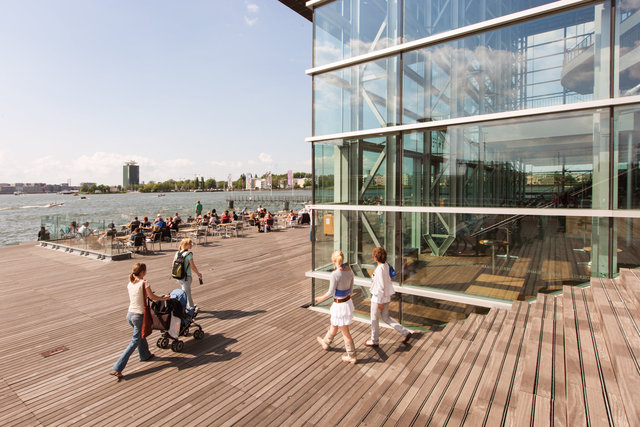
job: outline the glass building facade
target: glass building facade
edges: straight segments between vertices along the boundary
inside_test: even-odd
[[[365,316],[369,313],[368,287],[373,269],[372,248],[384,245],[397,275],[394,279],[399,296],[391,308],[405,324],[428,327],[496,307],[589,282],[591,277],[614,277],[622,267],[640,267],[640,3],[632,1],[520,0],[314,0],[307,3],[314,11],[314,67],[306,72],[313,77],[313,135],[306,139],[313,144],[314,210],[312,277],[315,296],[327,292],[331,252],[340,248],[357,275],[356,311]]]

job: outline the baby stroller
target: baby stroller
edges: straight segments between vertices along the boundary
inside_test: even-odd
[[[177,352],[181,352],[184,346],[184,342],[179,339],[180,336],[188,336],[192,326],[196,328],[193,332],[194,338],[198,340],[204,338],[204,333],[201,326],[194,322],[195,314],[192,309],[186,310],[186,293],[181,289],[175,289],[170,293],[171,299],[164,301],[153,301],[151,305],[151,315],[153,322],[153,329],[162,331],[162,335],[156,342],[157,347],[164,349],[171,347],[172,351]]]

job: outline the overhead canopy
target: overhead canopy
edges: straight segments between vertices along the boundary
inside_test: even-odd
[[[307,8],[306,4],[306,0],[278,0],[283,4],[310,21],[312,21],[313,14],[311,9]]]

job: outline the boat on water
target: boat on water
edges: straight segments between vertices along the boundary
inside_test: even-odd
[[[158,194],[157,197],[164,197],[167,195],[163,194]]]
[[[14,195],[18,196],[19,195],[24,195],[25,193],[21,191],[16,191],[15,190]]]
[[[58,203],[56,202],[54,203],[50,203],[47,205],[49,208],[54,207],[61,206],[65,204],[62,202]]]
[[[87,199],[87,197],[85,196],[81,196],[80,199]]]

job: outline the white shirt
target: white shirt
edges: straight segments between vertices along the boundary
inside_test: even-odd
[[[83,236],[88,236],[90,233],[90,229],[87,227],[83,225],[78,229],[78,233]]]
[[[383,304],[391,302],[391,296],[395,293],[389,272],[389,265],[385,263],[377,266],[373,274],[372,284],[370,290],[372,296],[371,301],[372,304]]]
[[[144,281],[141,280],[136,283],[129,282],[127,286],[130,300],[130,304],[128,310],[129,313],[144,314],[145,299],[143,285]]]

